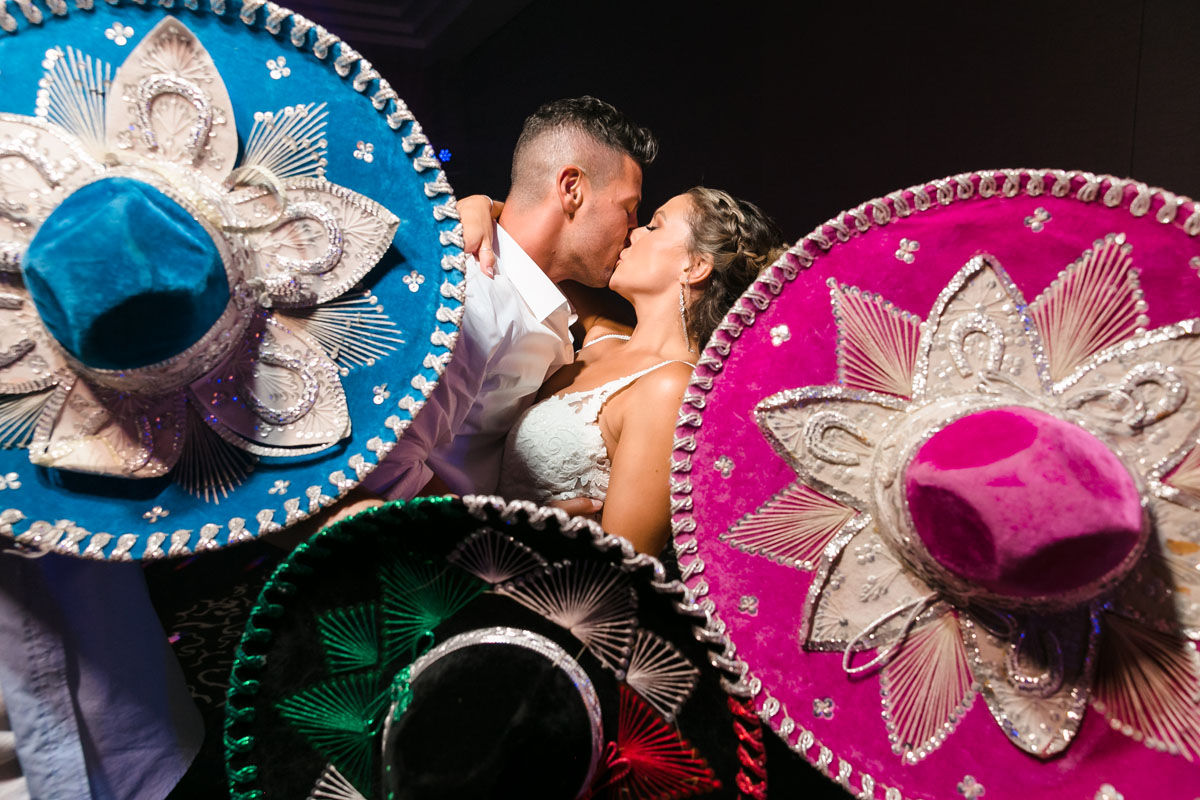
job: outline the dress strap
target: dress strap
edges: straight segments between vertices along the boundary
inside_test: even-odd
[[[610,397],[643,376],[670,363],[682,363],[694,368],[693,362],[677,359],[663,361],[635,373],[618,378],[593,388],[554,396],[547,398],[571,404],[581,416],[591,423],[596,423],[602,408]]]
[[[676,359],[672,360],[666,360],[637,372],[609,382],[595,389],[596,412],[597,418],[601,408],[611,396],[634,382],[645,375],[671,363],[681,363],[686,364],[690,367],[694,367],[694,363],[684,360]]]
[[[608,334],[600,336],[593,340],[584,344],[579,350],[586,349],[586,348],[598,342],[608,339],[618,339],[629,342],[630,336],[621,334],[617,334]]]

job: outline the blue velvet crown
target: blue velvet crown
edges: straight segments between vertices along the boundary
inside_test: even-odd
[[[188,554],[252,538],[305,518],[352,489],[396,443],[444,370],[456,337],[464,289],[462,243],[452,191],[420,127],[391,87],[355,51],[306,18],[258,0],[136,4],[31,1],[0,7],[0,531],[25,546],[96,558],[135,559]]]

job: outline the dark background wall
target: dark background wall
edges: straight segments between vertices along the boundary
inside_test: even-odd
[[[608,100],[660,135],[663,152],[645,182],[645,212],[696,182],[724,188],[761,204],[795,239],[842,209],[903,186],[967,170],[1006,167],[1057,167],[1115,174],[1194,196],[1200,193],[1200,3],[1191,0],[1018,0],[995,2],[937,0],[903,3],[636,2],[632,0],[447,0],[347,4],[311,10],[311,17],[344,36],[387,76],[422,122],[435,145],[453,152],[446,168],[459,196],[479,191],[504,196],[511,151],[524,116],[548,99],[590,93]],[[434,16],[420,41],[404,45],[381,33],[405,6]]]

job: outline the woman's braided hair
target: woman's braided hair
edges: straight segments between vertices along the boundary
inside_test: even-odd
[[[692,256],[707,255],[712,259],[713,267],[709,284],[701,296],[693,301],[687,313],[689,332],[703,347],[736,300],[754,281],[763,269],[771,265],[786,247],[780,229],[761,209],[751,203],[739,200],[723,191],[702,187],[695,187],[686,192],[693,204],[688,223],[692,232],[687,249]]]

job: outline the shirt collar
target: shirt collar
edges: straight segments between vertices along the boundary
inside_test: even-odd
[[[542,322],[559,308],[566,307],[570,313],[568,301],[555,284],[508,233],[497,223],[495,227],[495,255],[497,259],[497,273],[506,275],[536,317]]]

